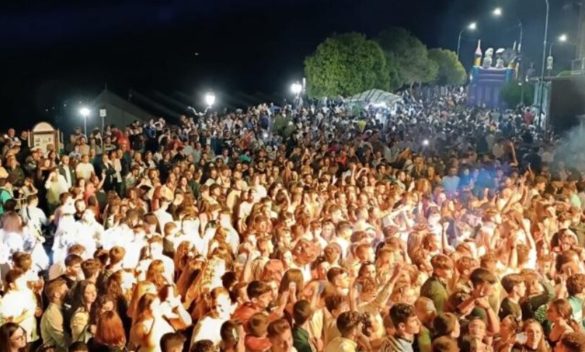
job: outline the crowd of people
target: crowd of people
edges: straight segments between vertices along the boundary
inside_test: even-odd
[[[332,352],[409,351],[434,352],[585,351],[583,303],[585,299],[585,192],[584,165],[569,163],[533,125],[533,114],[528,110],[498,112],[465,107],[463,91],[451,91],[431,101],[421,101],[408,94],[393,110],[358,110],[342,105],[276,109],[266,104],[235,112],[185,116],[173,124],[160,118],[83,134],[77,129],[62,153],[54,146],[30,148],[27,133],[9,129],[0,140],[2,151],[0,170],[0,288],[0,352],[127,351],[152,352],[265,351]]]

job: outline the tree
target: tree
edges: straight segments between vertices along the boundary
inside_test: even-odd
[[[379,34],[376,40],[380,45],[386,56],[388,61],[394,64],[395,70],[390,72],[394,73],[395,77],[390,78],[391,84],[395,87],[400,87],[404,85],[411,85],[415,83],[427,83],[434,80],[438,71],[438,67],[436,63],[429,59],[426,46],[417,38],[408,31],[402,28],[395,27],[384,31]]]
[[[308,94],[312,97],[336,96],[340,95],[344,96],[353,95],[366,90],[376,88],[387,90],[389,86],[390,74],[387,60],[381,48],[375,41],[366,39],[364,35],[357,33],[347,33],[328,38],[318,46],[315,52],[305,59],[305,72],[308,83]]]
[[[464,67],[458,58],[456,53],[450,50],[438,48],[436,49],[432,49],[428,51],[428,57],[438,65],[438,73],[435,82],[440,85],[462,85],[465,83],[467,75]]]
[[[510,81],[503,87],[500,93],[503,100],[509,108],[514,108],[523,102],[530,105],[534,98],[534,86],[529,83],[525,83],[522,85],[517,81]]]

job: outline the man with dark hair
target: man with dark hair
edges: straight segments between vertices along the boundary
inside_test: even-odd
[[[293,336],[294,344],[295,349],[299,352],[313,352],[309,340],[309,320],[312,316],[313,312],[311,308],[311,304],[306,300],[300,300],[295,303],[293,307],[293,318],[294,324],[292,332]],[[317,348],[318,351],[323,348]]]
[[[453,271],[453,265],[451,259],[444,255],[440,254],[435,256],[431,260],[431,264],[433,268],[433,275],[428,279],[426,281],[421,288],[420,293],[421,297],[426,297],[432,300],[435,306],[438,315],[444,311],[444,307],[449,295],[447,288],[447,282],[452,277]]]
[[[461,312],[467,312],[471,311],[470,315],[473,317],[478,317],[486,322],[487,331],[491,334],[495,334],[499,332],[499,319],[496,313],[496,309],[490,304],[490,295],[492,295],[494,290],[493,286],[497,283],[497,278],[493,273],[482,267],[476,269],[471,273],[470,278],[473,288],[470,296],[456,308]]]
[[[232,315],[232,319],[245,326],[251,316],[257,313],[266,311],[273,299],[271,287],[265,283],[257,280],[249,283],[246,291],[250,302],[246,302],[237,308]],[[282,304],[281,306],[276,308],[269,316],[269,322],[280,317],[286,305]],[[282,301],[286,303],[286,299]]]
[[[390,310],[389,314],[393,325],[395,329],[395,333],[393,336],[389,336],[382,346],[380,351],[387,352],[412,352],[413,348],[412,345],[415,339],[415,335],[419,333],[421,328],[421,324],[416,314],[416,312],[413,306],[406,304],[400,303],[393,306]]]
[[[507,294],[506,298],[502,301],[499,312],[499,318],[502,319],[510,315],[518,322],[522,321],[522,310],[520,305],[520,301],[526,293],[526,286],[523,275],[517,274],[510,274],[503,277],[501,281],[502,286]]]
[[[79,255],[75,254],[69,254],[65,259],[65,271],[59,278],[63,279],[66,283],[70,290],[75,284],[75,283],[83,277],[82,267],[81,266],[83,259]]]
[[[279,319],[270,323],[267,328],[267,336],[271,344],[271,352],[294,352],[292,332],[290,325],[286,319]]]
[[[201,340],[197,342],[191,347],[190,352],[214,352],[217,350],[216,349],[213,343],[209,340]]]
[[[162,336],[160,343],[160,347],[162,352],[181,352],[183,351],[186,340],[185,336],[177,331],[172,333],[167,333]]]
[[[337,319],[337,328],[342,335],[331,340],[324,349],[324,352],[354,352],[358,350],[358,345],[356,342],[361,326],[361,317],[359,313],[355,311],[348,311],[348,312],[341,313]]]

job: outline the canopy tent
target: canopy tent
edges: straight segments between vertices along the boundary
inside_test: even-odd
[[[345,99],[345,102],[349,104],[353,103],[356,104],[371,104],[377,106],[383,106],[390,107],[401,100],[402,98],[394,94],[378,89],[371,89]]]

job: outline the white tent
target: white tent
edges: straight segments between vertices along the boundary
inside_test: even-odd
[[[401,97],[391,93],[378,89],[371,89],[345,99],[345,103],[371,104],[377,106],[383,106],[390,107],[401,100]]]

